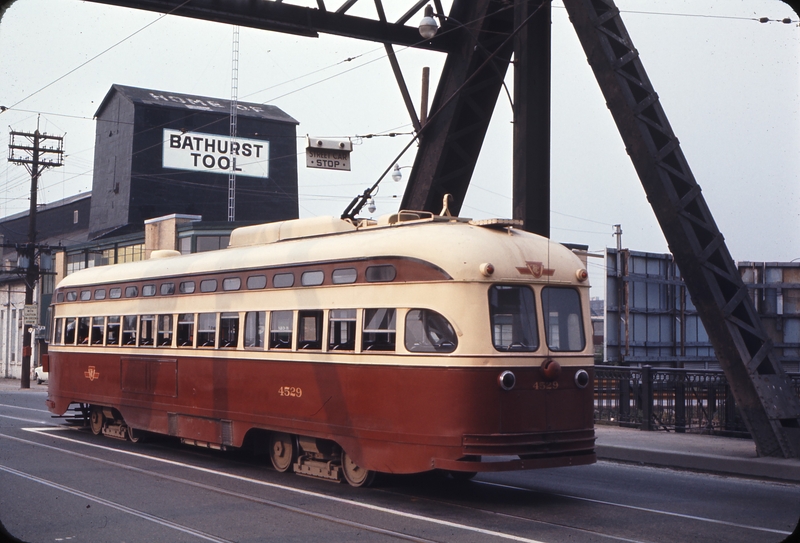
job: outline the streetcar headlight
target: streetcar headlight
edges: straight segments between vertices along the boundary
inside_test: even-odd
[[[581,389],[585,388],[590,382],[590,378],[588,372],[582,369],[575,373],[574,380],[577,387]]]
[[[516,383],[516,378],[513,372],[509,371],[503,371],[498,377],[498,384],[502,389],[507,391],[513,389]]]

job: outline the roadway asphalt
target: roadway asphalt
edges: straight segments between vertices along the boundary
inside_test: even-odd
[[[800,482],[800,459],[790,459],[766,457],[758,457],[753,440],[693,434],[681,434],[639,430],[598,424],[595,428],[597,437],[596,446],[598,459],[718,474],[790,482]],[[0,393],[4,390],[21,390],[19,379],[0,379]],[[47,384],[40,385],[33,381],[29,390],[46,392]]]

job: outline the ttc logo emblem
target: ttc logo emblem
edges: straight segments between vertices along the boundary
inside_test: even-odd
[[[91,381],[96,380],[94,379],[99,379],[99,372],[96,371],[95,366],[89,366],[86,372],[84,372],[84,376]]]

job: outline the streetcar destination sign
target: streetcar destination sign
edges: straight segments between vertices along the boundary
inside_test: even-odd
[[[232,139],[228,136],[164,129],[163,134],[163,150],[162,167],[167,168],[223,174],[234,172],[238,176],[269,178],[269,141],[239,138]]]

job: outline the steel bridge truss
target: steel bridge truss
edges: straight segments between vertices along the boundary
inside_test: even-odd
[[[428,0],[407,0],[409,9],[394,22],[387,20],[382,0],[374,0],[375,19],[347,14],[358,0],[345,0],[334,10],[327,9],[324,0],[317,0],[315,9],[277,0],[89,0],[97,2],[311,37],[324,33],[383,43],[419,138],[419,147],[400,208],[439,212],[444,194],[454,195],[448,209],[456,215],[461,208],[508,67],[514,55],[514,123],[513,218],[522,220],[527,230],[549,237],[550,25],[550,2],[546,0],[453,0],[449,14],[445,15],[441,0],[432,0],[441,29],[433,39],[423,40],[410,18],[419,18]],[[800,406],[772,349],[772,345],[707,206],[612,0],[563,0],[642,183],[728,379],[741,414],[756,443],[759,455],[800,457]],[[403,45],[447,53],[447,57],[426,125],[420,125],[390,46]]]

